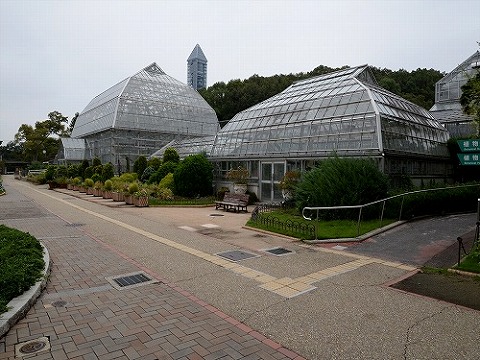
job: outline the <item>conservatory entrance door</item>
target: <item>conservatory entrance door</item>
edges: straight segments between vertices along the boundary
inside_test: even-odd
[[[281,190],[279,187],[279,183],[283,177],[285,172],[285,162],[263,162],[261,165],[261,202],[280,202],[282,199],[282,195]]]

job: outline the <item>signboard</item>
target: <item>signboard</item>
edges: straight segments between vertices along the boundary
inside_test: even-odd
[[[457,153],[458,157],[461,163],[461,165],[480,165],[480,153]]]
[[[480,151],[480,139],[469,139],[465,140],[458,140],[457,142],[460,148],[461,152],[467,152]]]

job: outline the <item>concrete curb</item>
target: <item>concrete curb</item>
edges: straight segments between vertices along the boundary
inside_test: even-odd
[[[43,255],[45,266],[42,277],[37,282],[21,295],[11,300],[6,306],[10,309],[1,315],[0,316],[0,338],[2,338],[18,321],[24,317],[32,306],[33,306],[47,284],[48,279],[51,269],[50,257],[47,248],[41,243],[44,250]]]

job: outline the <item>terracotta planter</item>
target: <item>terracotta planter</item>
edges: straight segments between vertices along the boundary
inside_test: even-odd
[[[79,192],[82,193],[86,193],[87,189],[85,187],[81,186],[79,186]]]
[[[134,197],[134,199],[133,201],[135,206],[138,207],[148,207],[148,197],[143,197],[143,196],[141,197]]]
[[[95,189],[94,187],[93,191],[93,195],[94,197],[98,197],[102,196],[100,193],[101,190],[99,189]]]
[[[93,195],[94,193],[94,189],[89,187],[90,188],[87,188],[86,194],[89,195]]]
[[[133,203],[133,196],[129,194],[125,194],[124,196],[124,200],[126,204],[132,205]]]
[[[124,194],[120,192],[112,192],[112,198],[114,202],[120,202],[124,201]]]
[[[79,186],[77,185],[73,185],[73,191],[79,191]]]
[[[111,199],[112,197],[112,191],[110,191],[104,190],[103,193],[103,198],[106,199]]]
[[[69,190],[73,190],[73,184],[67,184],[67,189]]]

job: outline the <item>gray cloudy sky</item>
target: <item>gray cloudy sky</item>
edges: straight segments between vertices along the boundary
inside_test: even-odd
[[[476,41],[480,41],[480,0],[420,0],[414,1],[334,0],[283,0],[267,1],[259,0],[153,1],[74,0],[54,1],[0,0],[0,140],[11,141],[21,124],[31,124],[46,119],[49,112],[56,110],[71,119],[76,112],[81,112],[92,98],[118,82],[155,61],[168,75],[186,83],[186,60],[196,44],[200,44],[208,60],[208,85],[221,81],[247,78],[254,74],[265,76],[309,71],[319,65],[334,67],[366,64],[394,70],[402,69],[433,68],[447,73],[478,49]]]

